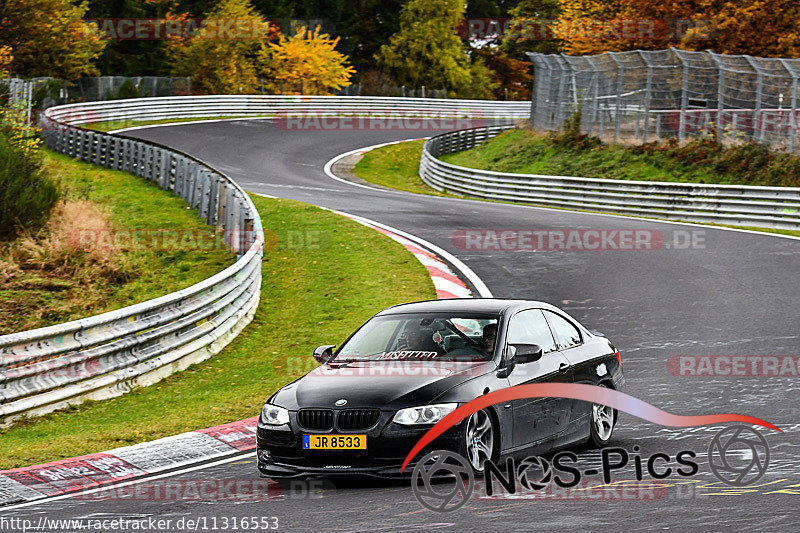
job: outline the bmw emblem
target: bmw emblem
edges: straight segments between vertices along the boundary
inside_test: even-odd
[[[340,407],[341,407],[347,404],[347,400],[345,399],[340,399],[335,402],[335,406]]]

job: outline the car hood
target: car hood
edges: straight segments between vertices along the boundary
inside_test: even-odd
[[[336,407],[357,408],[373,407],[388,410],[426,404],[444,392],[465,381],[495,370],[494,362],[458,362],[402,361],[370,361],[353,363],[323,365],[283,388],[273,397],[272,403],[293,410],[301,408],[332,408]],[[346,400],[346,404],[337,406],[337,400]]]

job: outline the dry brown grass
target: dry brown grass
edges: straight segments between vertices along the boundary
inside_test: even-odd
[[[0,281],[5,282],[15,277],[22,271],[37,271],[46,276],[67,279],[103,279],[116,282],[124,282],[136,274],[113,248],[92,246],[92,239],[82,239],[81,235],[94,232],[110,232],[112,228],[107,216],[86,199],[61,201],[45,227],[35,234],[24,234],[8,247],[4,257],[0,260],[6,267],[0,267]]]

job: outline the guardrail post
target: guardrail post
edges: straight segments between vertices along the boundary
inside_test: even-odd
[[[206,221],[209,226],[216,226],[217,216],[217,201],[218,187],[220,179],[219,175],[215,173],[211,173],[210,178],[210,186],[207,193],[208,198],[207,215]]]
[[[784,59],[779,59],[782,65],[792,78],[792,84],[790,100],[789,137],[789,151],[793,153],[796,151],[796,136],[797,130],[800,126],[798,119],[798,78],[800,74],[792,67],[788,61]]]
[[[216,213],[216,218],[215,220],[217,231],[220,232],[224,230],[226,218],[227,198],[227,184],[220,179],[218,182],[217,192]]]
[[[617,64],[617,93],[614,130],[613,142],[618,142],[621,129],[622,113],[622,97],[624,86],[624,65],[615,57],[615,53],[611,52],[607,52],[608,56]]]
[[[710,52],[709,53],[717,66],[718,72],[718,106],[715,124],[716,124],[716,140],[721,143],[722,139],[720,132],[720,125],[722,121],[722,116],[724,109],[724,92],[725,70],[721,61],[714,53]],[[734,115],[733,125],[734,129],[736,124]]]
[[[111,168],[118,170],[120,169],[121,165],[119,150],[120,139],[115,136],[109,136],[109,140],[112,144],[112,153],[111,157],[112,159]]]
[[[765,122],[762,110],[763,80],[763,75],[762,68],[757,63],[752,56],[746,55],[743,56],[751,67],[756,72],[757,82],[754,116],[754,127],[757,129],[755,135],[757,142],[763,142],[765,130]]]

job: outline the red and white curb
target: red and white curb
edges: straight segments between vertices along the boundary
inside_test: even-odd
[[[92,489],[118,482],[234,455],[238,457],[242,452],[254,449],[256,445],[256,427],[258,416],[247,419],[103,452],[90,454],[11,470],[0,471],[0,506],[30,501]]]
[[[420,245],[388,229],[384,225],[379,226],[374,222],[364,218],[337,211],[333,211],[339,214],[382,233],[405,247],[427,269],[432,280],[439,299],[458,298],[471,298],[472,294],[467,286],[450,268],[446,263],[433,253],[425,249]]]

